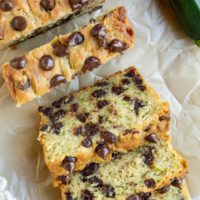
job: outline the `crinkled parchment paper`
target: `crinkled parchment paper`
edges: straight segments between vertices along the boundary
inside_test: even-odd
[[[8,182],[7,189],[19,200],[55,200],[59,199],[59,191],[51,186],[51,179],[40,155],[40,147],[37,141],[38,118],[36,111],[39,104],[44,104],[53,101],[68,92],[90,84],[104,76],[125,68],[131,65],[137,66],[147,80],[152,84],[161,95],[163,99],[170,102],[172,122],[171,129],[174,147],[184,155],[189,162],[190,168],[187,180],[193,199],[200,199],[200,80],[200,51],[186,35],[182,31],[176,19],[167,2],[160,0],[106,0],[108,1],[102,10],[98,10],[91,15],[84,15],[44,34],[18,45],[16,50],[9,49],[0,52],[0,64],[27,51],[47,42],[56,34],[69,32],[78,26],[85,25],[91,17],[95,17],[120,4],[126,5],[128,11],[129,17],[134,27],[136,38],[136,43],[135,48],[129,50],[122,56],[95,70],[86,74],[80,76],[68,84],[62,85],[41,99],[38,99],[20,108],[16,108],[14,103],[11,99],[1,77],[0,80],[0,175],[6,178]]]

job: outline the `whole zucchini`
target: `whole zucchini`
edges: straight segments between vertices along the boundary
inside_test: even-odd
[[[184,31],[198,44],[200,41],[200,0],[170,0],[170,2],[180,22],[183,27]]]

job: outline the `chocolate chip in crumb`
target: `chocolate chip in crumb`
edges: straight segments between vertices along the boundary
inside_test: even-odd
[[[25,80],[18,82],[17,87],[17,88],[21,90],[25,90],[29,88],[31,86],[30,83],[29,79],[27,77],[26,80]]]
[[[102,144],[100,144],[96,146],[95,151],[99,157],[100,157],[105,160],[107,155],[111,152],[110,151],[107,146],[108,145]]]
[[[112,160],[121,159],[122,156],[124,154],[120,152],[113,152],[112,155]]]
[[[62,175],[57,177],[58,181],[60,181],[63,185],[67,185],[69,182],[70,176],[66,175]]]
[[[79,108],[79,104],[77,103],[75,103],[70,106],[70,111],[73,112],[77,112]]]
[[[178,188],[181,189],[182,184],[182,180],[180,179],[175,178],[171,181],[173,182],[171,183],[173,186]]]
[[[148,147],[148,148],[144,150],[143,154],[144,158],[144,161],[147,166],[149,166],[153,163],[154,157],[154,149],[150,147]]]
[[[64,103],[67,104],[72,102],[75,98],[74,96],[70,96],[67,98],[65,98]]]
[[[88,180],[88,182],[94,186],[94,187],[98,187],[102,185],[103,183],[103,181],[99,178],[97,176],[92,176],[94,177],[90,177]]]
[[[152,133],[150,134],[145,137],[145,140],[151,143],[157,143],[157,135],[154,133]]]
[[[75,163],[77,160],[77,158],[75,157],[66,156],[63,160],[62,163],[63,168],[69,172],[70,174],[74,171],[75,167]]]
[[[51,11],[55,6],[56,2],[55,4],[55,0],[41,0],[40,3],[41,7],[45,10],[47,11]]]
[[[156,191],[161,194],[167,193],[170,189],[170,186],[165,186],[161,188]]]
[[[81,113],[76,116],[79,121],[83,123],[85,123],[88,117],[89,117],[89,113],[84,113],[86,112],[82,113]]]
[[[145,192],[140,192],[138,195],[140,200],[150,200],[151,194],[151,192],[143,193]]]
[[[120,95],[121,94],[125,91],[123,87],[119,86],[113,86],[112,88],[112,92],[116,94],[116,95]]]
[[[141,108],[144,107],[144,104],[141,100],[137,99],[136,98],[134,105],[134,110],[136,115],[138,115]]]
[[[145,84],[144,86],[143,84],[143,80],[138,73],[136,76],[135,74],[134,81],[134,82],[136,86],[140,91],[144,91],[146,88]]]
[[[81,172],[82,176],[86,177],[91,175],[98,171],[98,170],[100,166],[98,163],[91,163],[85,166],[87,167],[83,168],[85,169],[81,171],[83,172]]]
[[[101,109],[106,106],[110,104],[109,103],[107,100],[100,100],[97,102],[97,106],[100,110]]]
[[[90,137],[86,137],[82,142],[82,144],[81,142],[82,146],[86,147],[87,148],[91,147],[92,145],[92,141]]]
[[[123,75],[126,77],[132,78],[135,77],[135,71],[133,70],[128,71],[126,74]]]
[[[118,141],[117,140],[116,136],[112,133],[108,131],[102,131],[100,134],[101,137],[104,143],[109,144],[114,144]]]
[[[106,27],[102,24],[100,23],[98,24],[97,24],[92,28],[91,33],[92,36],[100,40],[105,38],[107,33]]]
[[[82,67],[83,72],[86,72],[88,69],[90,71],[98,67],[101,63],[100,59],[96,57],[92,56],[91,56],[87,58],[84,63],[83,68]]]
[[[58,122],[54,123],[52,127],[54,131],[55,134],[59,134],[63,126],[62,122]]]
[[[74,10],[78,10],[82,8],[83,8],[83,6],[87,5],[89,0],[69,0],[70,5],[73,11]]]
[[[130,195],[130,196],[125,199],[127,200],[139,200],[139,197],[136,195]]]
[[[84,37],[80,32],[77,32],[73,33],[68,37],[67,42],[69,46],[75,46],[83,43],[84,41]]]
[[[129,48],[129,46],[125,43],[117,39],[115,39],[111,41],[108,47],[111,52],[116,52],[114,53],[118,52],[121,52]]]
[[[101,90],[95,90],[92,94],[92,96],[96,98],[100,98],[106,95],[106,92],[104,90],[100,89]]]
[[[98,116],[98,120],[99,124],[102,124],[103,122],[103,116]]]
[[[25,68],[26,64],[26,61],[24,55],[23,57],[19,57],[15,58],[10,61],[10,65],[14,68],[18,70],[22,70],[21,69]]]
[[[131,97],[127,95],[126,94],[123,98],[124,101],[130,102],[131,101]]]
[[[53,112],[53,108],[52,107],[48,107],[46,108],[42,106],[41,105],[38,109],[38,111],[49,117],[50,117]]]
[[[53,76],[50,81],[50,86],[51,88],[56,86],[62,83],[66,82],[66,80],[64,76],[60,74]]]
[[[0,3],[0,8],[1,10],[6,12],[10,11],[14,8],[14,4],[13,0],[1,0]]]
[[[25,30],[27,26],[27,22],[25,18],[26,17],[21,16],[17,16],[13,18],[11,22],[11,24],[12,28],[16,31],[21,31]]]
[[[156,182],[152,179],[146,179],[144,182],[147,187],[150,188],[154,188],[156,186]]]
[[[66,113],[66,111],[62,109],[59,110],[55,112],[56,113],[51,114],[50,118],[53,123],[54,123],[59,120],[59,119],[64,117]]]
[[[86,189],[85,190],[81,192],[81,200],[93,200],[94,198],[94,197],[93,193]]]
[[[46,132],[49,126],[47,125],[43,125],[40,127],[40,131],[44,132],[45,130]]]
[[[56,55],[58,57],[63,57],[67,55],[68,55],[68,50],[67,46],[66,46],[63,44],[59,42],[53,45],[53,51],[54,55]]]
[[[54,67],[54,61],[52,57],[48,55],[45,55],[41,57],[39,63],[40,68],[45,71],[49,71],[53,69]]]
[[[58,100],[53,102],[52,105],[54,107],[58,109],[59,108],[61,108],[62,104],[62,102],[63,104],[66,98],[64,97],[63,97]]]
[[[72,193],[68,192],[66,192],[65,195],[65,200],[75,200],[73,197]]]
[[[74,128],[74,135],[76,135],[77,136],[82,134],[83,133],[83,129],[82,126],[78,126],[80,127]]]
[[[170,118],[167,116],[161,116],[160,118],[159,116],[159,121],[163,121],[167,120],[167,122]]]
[[[101,187],[100,185],[100,188],[102,192],[104,195],[104,196],[112,198],[116,197],[115,196],[115,191],[113,187],[109,185],[105,184],[104,183]]]
[[[89,137],[96,135],[99,131],[99,125],[91,122],[90,122],[86,124],[85,125],[85,135]]]
[[[130,80],[128,79],[122,79],[121,82],[123,85],[127,85],[130,84]]]
[[[98,82],[94,85],[97,87],[105,87],[109,85],[109,82],[103,81],[99,81],[101,82]]]

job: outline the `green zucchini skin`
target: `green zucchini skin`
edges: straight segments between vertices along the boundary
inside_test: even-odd
[[[200,40],[200,0],[169,0],[180,22],[183,27],[184,31],[193,39],[196,40]]]

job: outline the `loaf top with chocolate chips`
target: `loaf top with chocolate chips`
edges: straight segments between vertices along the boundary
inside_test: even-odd
[[[55,0],[26,0],[22,1],[18,0],[0,0],[0,49],[1,49],[19,41],[23,40],[32,35],[39,33],[42,29],[46,29],[52,26],[60,21],[65,19],[69,17],[69,16],[78,12],[84,12],[84,10],[91,10],[101,5],[105,0],[83,0],[85,1],[77,0],[67,0],[63,1]]]
[[[85,165],[91,162],[109,162],[113,151],[125,152],[133,149],[146,143],[156,143],[159,138],[163,137],[168,141],[168,135],[166,132],[169,127],[169,111],[168,104],[162,102],[156,92],[144,81],[142,77],[135,68],[132,67],[117,73],[98,82],[93,86],[82,89],[60,99],[52,103],[51,107],[39,107],[39,111],[41,118],[39,140],[42,146],[45,157],[46,163],[55,179],[60,174],[68,174],[75,170],[83,169]]]
[[[68,200],[70,195],[73,199],[82,200],[84,196],[89,197],[85,199],[96,200],[116,199],[114,200],[150,199],[144,197],[150,197],[151,193],[155,193],[151,196],[157,198],[163,194],[170,190],[167,186],[171,184],[171,192],[176,195],[181,196],[177,190],[181,190],[182,183],[181,178],[183,178],[187,172],[188,168],[186,161],[172,149],[170,143],[160,140],[155,144],[146,145],[139,148],[126,154],[118,154],[118,156],[113,156],[113,160],[107,164],[89,163],[81,172],[76,172],[68,179],[64,176],[59,176],[58,178],[62,184],[62,190],[63,200]],[[151,160],[151,165],[147,164],[147,160]],[[181,200],[177,198],[167,199],[170,200]]]
[[[94,20],[86,26],[81,28],[74,32],[66,35],[56,37],[49,43],[31,51],[26,55],[14,59],[3,65],[3,76],[8,87],[10,94],[19,106],[32,100],[38,96],[41,96],[49,91],[53,87],[66,81],[70,81],[75,75],[80,74],[93,69],[113,58],[128,48],[133,46],[134,40],[134,34],[130,24],[127,18],[125,7],[119,7],[109,13]]]

